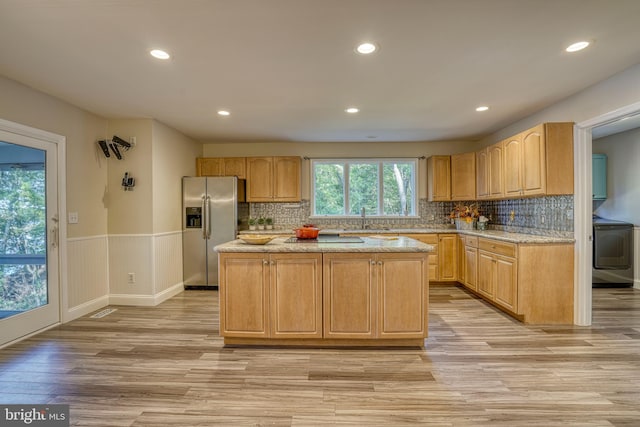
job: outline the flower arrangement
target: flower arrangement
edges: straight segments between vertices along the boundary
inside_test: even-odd
[[[469,205],[464,205],[461,203],[455,205],[449,216],[450,219],[459,219],[463,220],[468,223],[472,222],[480,216],[478,205],[474,203]]]

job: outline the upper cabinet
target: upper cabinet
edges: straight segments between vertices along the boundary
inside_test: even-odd
[[[508,139],[502,142],[502,146],[504,182],[504,197],[516,197],[538,195],[552,195],[573,194],[573,123],[546,123],[537,126]]]
[[[592,182],[593,200],[605,200],[607,197],[607,154],[592,154]]]
[[[488,162],[487,166],[488,174],[488,198],[502,198],[504,194],[503,157],[503,144],[500,142],[487,148],[487,152]]]
[[[301,162],[300,157],[295,157],[250,157],[246,159],[247,169],[247,202],[295,202],[301,200]]]
[[[451,156],[432,156],[427,159],[428,191],[428,201],[451,201]]]
[[[488,148],[486,148],[481,150],[476,153],[476,197],[479,199],[487,199],[489,195],[489,171]]]
[[[229,157],[225,158],[196,158],[196,176],[236,176],[240,179],[246,179],[246,162],[244,157]]]
[[[476,157],[474,152],[451,155],[451,200],[475,200],[476,196]]]

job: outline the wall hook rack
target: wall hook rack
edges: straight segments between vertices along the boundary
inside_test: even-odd
[[[107,158],[111,157],[110,149],[118,160],[123,159],[121,151],[128,151],[132,146],[132,144],[119,137],[116,135],[114,135],[111,140],[100,140],[97,142],[102,151]]]

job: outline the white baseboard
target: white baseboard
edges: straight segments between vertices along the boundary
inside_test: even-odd
[[[183,283],[181,282],[155,295],[143,295],[121,294],[109,294],[109,305],[147,306],[155,306],[176,295],[183,291],[184,289]]]
[[[68,309],[66,314],[63,319],[63,323],[65,323],[83,316],[106,306],[110,304],[110,299],[109,295],[105,295],[77,306]]]

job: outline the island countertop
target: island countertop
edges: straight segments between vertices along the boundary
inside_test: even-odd
[[[238,239],[215,246],[214,250],[220,253],[288,253],[333,253],[337,252],[354,253],[385,253],[432,252],[436,249],[432,246],[413,239],[401,236],[387,236],[381,235],[378,237],[373,236],[365,237],[361,237],[363,243],[321,242],[285,243],[288,237],[279,237],[264,245],[256,245],[248,244]]]

